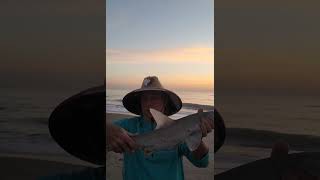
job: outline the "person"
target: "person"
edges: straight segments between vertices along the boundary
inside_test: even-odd
[[[289,154],[290,148],[289,144],[285,141],[278,141],[273,144],[273,145],[270,157],[272,166],[274,171],[278,177],[278,179],[285,180],[316,180],[320,178],[313,172],[317,172],[309,169],[305,169],[303,166],[299,166],[299,161],[295,161],[289,158]]]
[[[120,127],[121,135],[113,136],[114,140],[107,145],[111,146],[114,152],[122,153],[124,154],[123,175],[123,180],[142,180],[146,179],[159,180],[167,179],[174,180],[180,180],[184,179],[183,160],[184,155],[195,167],[203,168],[207,167],[209,162],[209,147],[202,141],[197,149],[191,152],[185,143],[180,144],[179,146],[172,150],[167,150],[155,151],[150,156],[145,154],[142,150],[137,149],[138,146],[130,136],[130,133],[135,134],[140,134],[154,131],[156,124],[149,110],[152,108],[161,112],[168,116],[175,114],[182,108],[182,102],[180,97],[173,92],[164,88],[156,76],[149,76],[144,79],[141,88],[135,90],[127,94],[123,99],[123,105],[128,111],[140,116],[115,121],[114,124]],[[198,122],[202,132],[202,137],[204,137],[213,130],[214,126],[213,121],[207,118],[203,118]]]
[[[135,144],[128,133],[124,128],[125,124],[125,120],[117,122],[124,125],[124,127],[116,124],[106,123],[106,112],[105,105],[106,92],[105,85],[96,87],[90,88],[68,98],[58,105],[50,115],[48,125],[49,131],[53,139],[67,152],[71,155],[96,166],[96,168],[86,167],[81,170],[75,169],[65,169],[64,171],[57,174],[48,174],[37,179],[42,180],[106,180],[106,145],[109,145],[111,150],[117,152],[127,152],[131,150],[135,150]],[[186,146],[181,146],[180,150],[195,163],[199,166],[205,167],[208,160],[206,145],[202,144],[200,149],[194,153],[196,158],[192,157],[192,152],[188,151]],[[173,104],[170,100],[166,103],[165,110],[168,114],[173,114],[181,108],[181,101],[179,97],[174,94],[171,94],[172,98],[178,103],[176,109],[172,108]],[[215,120],[215,123],[218,122],[217,127],[221,127],[214,132],[223,132],[218,136],[221,137],[217,146],[215,141],[215,152],[222,146],[224,139],[224,125],[222,119]],[[203,156],[202,160],[196,159],[201,156]],[[179,167],[183,171],[181,164],[178,163]],[[127,121],[130,124],[135,121]],[[204,131],[203,136],[207,133]],[[149,121],[145,121],[146,125]],[[57,167],[57,169],[61,169],[61,167]]]

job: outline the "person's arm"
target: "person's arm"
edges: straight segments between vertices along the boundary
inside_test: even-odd
[[[197,156],[194,152],[197,151],[196,149],[193,153],[192,151],[189,150],[185,142],[184,144],[180,145],[179,148],[179,153],[187,157],[188,160],[195,166],[200,168],[204,168],[208,166],[209,162],[209,154],[208,152],[201,157],[200,156],[196,157]]]
[[[204,156],[208,154],[209,150],[208,146],[202,141],[201,142],[199,146],[196,150],[192,152],[193,157],[198,160],[202,159]]]
[[[207,136],[207,134],[211,132],[214,127],[213,119],[207,118],[202,117],[199,125],[201,129],[202,133],[202,138]],[[192,152],[193,156],[197,159],[202,159],[209,151],[209,149],[207,145],[202,141],[201,142],[199,146],[196,150]],[[203,111],[204,110],[200,109],[199,108],[198,113],[202,113]]]
[[[209,163],[209,149],[207,145],[202,141],[201,142],[197,149],[192,152],[189,149],[185,143],[179,146],[179,151],[188,158],[189,161],[194,165],[198,167],[207,167]],[[209,118],[201,118],[199,125],[201,129],[202,134],[202,138],[207,136],[207,134],[211,132],[214,127],[213,120]],[[203,111],[204,110],[200,109],[199,108],[198,113],[202,113]]]
[[[123,128],[126,128],[125,125],[126,124],[124,120],[122,121],[120,120],[114,124],[108,123],[106,124],[107,128],[107,139],[106,137],[107,143],[107,150],[109,151],[113,151],[119,153],[127,152],[131,152],[135,150],[137,146],[133,139],[129,136],[127,131]]]

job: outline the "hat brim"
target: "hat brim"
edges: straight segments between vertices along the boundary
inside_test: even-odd
[[[168,97],[169,101],[167,104],[166,110],[165,114],[169,116],[174,114],[178,112],[182,107],[182,102],[179,96],[173,92],[169,90],[161,88],[150,88],[146,89],[137,89],[129,93],[124,97],[122,101],[125,108],[130,112],[137,115],[141,115],[141,101],[140,103],[141,96],[143,93],[153,91],[160,92],[166,94]]]
[[[105,165],[106,153],[106,142],[105,101],[106,94],[105,91],[105,86],[98,86],[100,87],[91,88],[69,98],[64,101],[56,107],[50,116],[49,121],[49,131],[54,140],[67,152],[83,160],[99,165]]]
[[[221,148],[224,143],[226,135],[226,129],[224,121],[222,117],[219,112],[215,109],[214,110],[214,152],[216,152]]]

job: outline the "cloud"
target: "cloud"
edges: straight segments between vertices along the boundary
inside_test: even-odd
[[[179,90],[186,90],[209,91],[213,91],[214,83],[214,79],[213,72],[208,72],[205,74],[174,74],[174,76],[171,75],[173,74],[155,74],[159,77],[162,84],[165,88]],[[107,88],[134,89],[135,89],[141,86],[141,83],[143,79],[143,78],[148,75],[142,74],[144,75],[136,74],[131,74],[130,76],[126,75],[122,75],[116,76],[111,77],[107,75]]]
[[[156,50],[144,50],[122,49],[107,49],[106,57],[107,63],[130,63],[135,64],[148,63],[152,62],[153,63],[194,63],[209,64],[213,64],[214,60],[214,49],[211,47],[186,47],[184,48],[158,49]]]

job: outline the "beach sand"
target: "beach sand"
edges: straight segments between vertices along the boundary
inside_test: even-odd
[[[244,147],[235,145],[225,144],[215,155],[215,165],[214,174],[218,174],[220,173],[250,162],[252,162],[256,160],[269,157],[271,152],[271,148],[266,148],[248,147]]]
[[[213,147],[213,141],[214,143],[213,133],[211,133],[204,140],[210,147],[210,160],[209,167],[205,168],[198,168],[194,166],[185,158],[184,163],[185,179],[190,180],[209,180],[213,179],[214,174],[217,174],[246,163],[263,158],[269,157],[274,137],[286,136],[288,141],[293,140],[291,144],[302,144],[296,141],[305,141],[305,137],[282,135],[268,132],[243,129],[229,128],[227,131],[227,137],[224,145],[214,156]],[[1,180],[31,179],[35,179],[40,176],[47,175],[52,175],[63,172],[76,171],[85,167],[94,167],[94,165],[80,160],[66,153],[64,154],[41,154],[19,153],[7,153],[1,152],[0,157],[0,166],[2,170]],[[121,154],[110,152],[107,155],[107,177],[111,180],[122,180],[122,166],[123,158]],[[118,114],[107,114],[107,120],[111,121],[124,118],[132,117],[133,116]],[[320,141],[313,140],[312,144],[319,144]],[[263,141],[264,143],[259,145],[259,141],[261,141],[261,137],[264,137]],[[292,149],[299,150],[299,147],[292,146]],[[216,162],[212,162],[214,158]],[[268,141],[271,143],[266,144]]]
[[[50,176],[65,173],[77,172],[87,167],[95,167],[95,165],[90,164],[72,157],[63,156],[55,155],[57,156],[51,155],[46,155],[24,154],[2,153],[0,156],[0,166],[1,170],[0,179],[3,180],[36,180],[42,177]]]
[[[273,145],[279,141],[288,143],[290,149],[289,153],[304,152],[320,152],[320,137],[317,136],[307,135],[289,134],[263,130],[257,130],[242,128],[226,128],[227,134],[225,143],[219,151],[215,155],[215,168],[214,172],[217,174],[250,162],[261,159],[270,157]]]
[[[192,165],[188,160],[189,159],[184,158],[184,165],[185,179],[188,180],[212,180],[214,175],[214,165],[213,161],[214,157],[214,151],[213,147],[214,139],[213,133],[210,133],[204,140],[210,147],[209,155],[210,159],[209,166],[206,168],[198,168]],[[113,180],[121,180],[122,178],[122,173],[121,175],[122,167],[122,161],[123,159],[121,154],[114,153],[110,151],[107,155],[107,171],[106,171],[108,179]],[[133,116],[131,116],[118,114],[112,114],[108,113],[107,116],[107,120],[111,122],[111,121],[124,118],[131,117]]]
[[[195,179],[203,180],[212,179],[214,174],[218,174],[236,167],[261,159],[270,157],[273,144],[278,141],[286,141],[290,146],[290,153],[306,151],[320,151],[320,137],[309,135],[302,135],[283,133],[265,130],[259,130],[243,128],[227,128],[226,130],[227,134],[226,139],[224,144],[218,152],[214,154],[212,145],[214,141],[213,134],[212,132],[208,137],[204,139],[207,144],[211,146],[210,151],[210,162],[208,168],[202,169],[195,167],[185,158],[184,161],[185,178],[188,180]],[[111,179],[121,179],[121,167],[122,157],[120,154],[110,153],[107,160],[112,165],[107,167],[107,175],[110,175]],[[129,117],[131,117],[127,115],[111,114],[107,114],[107,120],[114,120]]]
[[[0,156],[1,180],[22,180],[20,179],[29,180],[35,180],[39,178],[39,177],[48,176],[64,173],[76,172],[87,167],[95,167],[94,165],[83,161],[76,158],[72,156],[67,153],[53,154],[22,153],[17,150],[16,152],[0,152]],[[194,166],[185,158],[184,163],[185,179],[188,180],[208,180],[213,178],[213,137],[213,133],[210,133],[204,140],[207,144],[211,146],[210,151],[210,160],[209,167],[205,168],[198,168]],[[123,160],[122,155],[117,153],[109,152],[107,155],[107,166],[106,171],[108,180],[122,180],[122,164]],[[128,117],[132,117],[131,116],[119,114],[107,114],[107,120],[111,121]]]

